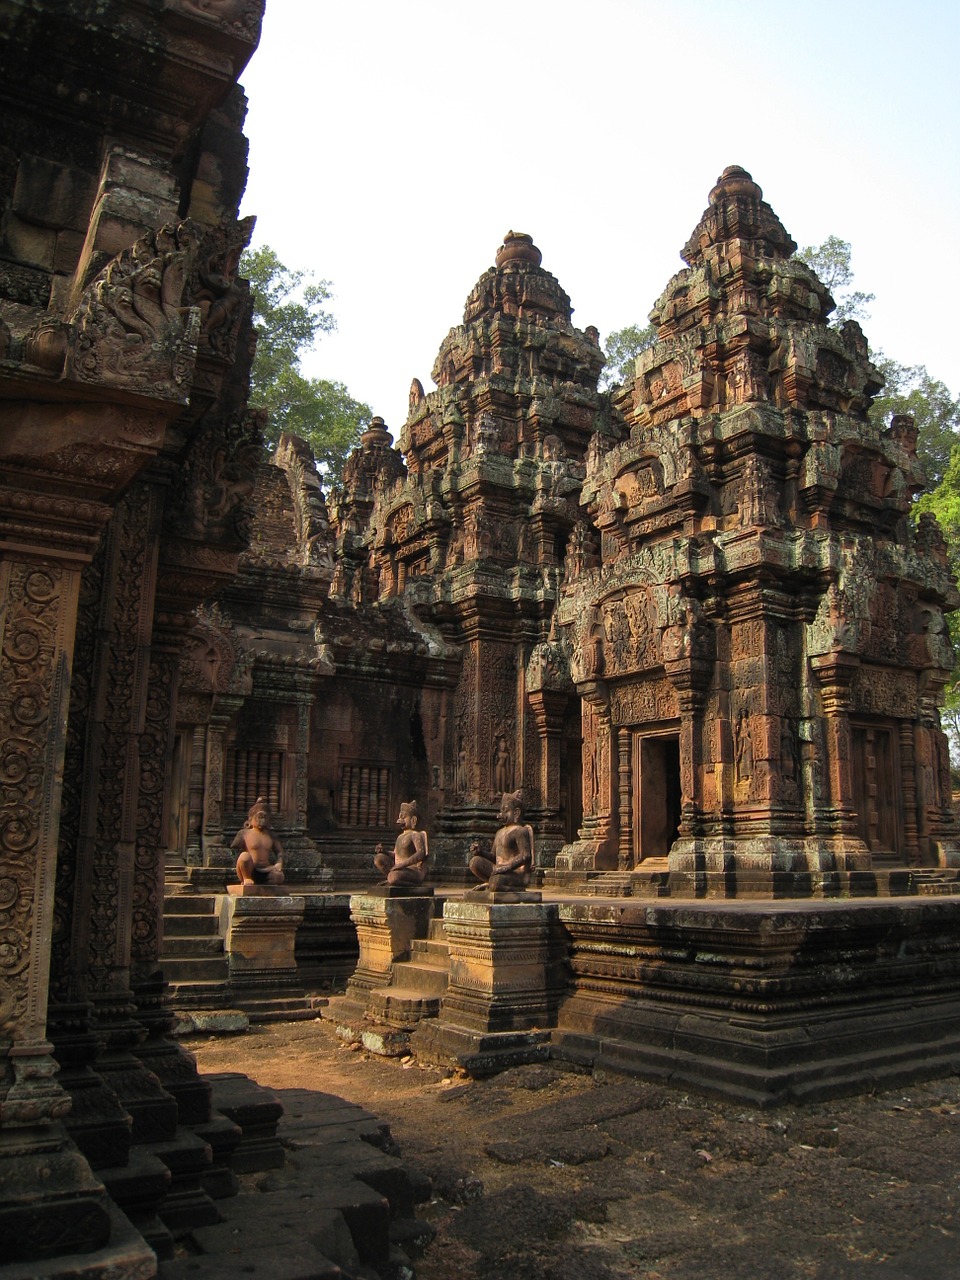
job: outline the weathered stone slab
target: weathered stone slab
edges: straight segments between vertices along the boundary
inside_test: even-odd
[[[212,1099],[215,1110],[239,1126],[242,1132],[240,1142],[231,1162],[232,1167],[238,1174],[282,1167],[284,1158],[282,1147],[277,1136],[277,1128],[284,1109],[274,1093],[252,1081],[241,1073],[216,1073],[203,1076],[212,1088]]]

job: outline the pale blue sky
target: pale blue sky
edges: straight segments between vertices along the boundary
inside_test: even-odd
[[[835,234],[851,242],[857,287],[877,295],[865,328],[870,344],[905,363],[921,363],[960,393],[960,75],[960,3],[922,0],[907,5],[886,0],[591,0],[494,0],[472,5],[453,0],[268,0],[261,46],[242,79],[248,93],[251,176],[243,211],[258,214],[257,243],[270,243],[285,262],[333,280],[339,332],[322,339],[307,371],[342,381],[398,431],[413,375],[430,387],[430,370],[442,337],[461,319],[464,299],[509,228],[529,232],[573,301],[575,325],[609,331],[645,317],[680,261],[678,255],[723,167],[737,163],[748,169],[801,247]]]

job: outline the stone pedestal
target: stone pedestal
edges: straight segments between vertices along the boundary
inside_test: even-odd
[[[351,919],[356,927],[359,950],[357,966],[347,986],[345,1001],[339,1002],[337,1017],[349,1020],[351,1015],[363,1016],[370,990],[389,984],[393,963],[409,958],[412,940],[426,938],[435,910],[433,889],[418,893],[398,892],[399,887],[387,886],[369,893],[352,895],[350,901]]]
[[[219,927],[228,961],[231,1001],[255,1019],[290,1010],[290,1001],[309,1011],[296,965],[295,953],[296,933],[305,913],[303,899],[285,894],[262,893],[224,894],[217,897]],[[272,887],[255,885],[255,890]]]
[[[555,1024],[562,987],[565,950],[559,931],[557,907],[534,900],[506,901],[479,901],[476,893],[460,901],[447,901],[444,911],[444,927],[450,956],[449,983],[437,1021],[421,1022],[411,1041],[418,1052],[453,1060],[473,1074],[487,1074],[517,1063],[547,1058],[549,1030]],[[509,897],[535,899],[540,895],[516,894]]]

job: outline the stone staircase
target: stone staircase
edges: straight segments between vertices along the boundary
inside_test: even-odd
[[[243,1011],[252,1022],[313,1019],[326,998],[307,996],[297,978],[288,976],[271,986],[268,978],[262,984],[262,990],[251,989],[231,980],[230,967],[217,913],[217,895],[182,891],[190,886],[185,870],[168,864],[165,872],[164,929],[161,964],[172,1007],[188,1014],[192,1011]]]
[[[438,917],[431,920],[428,937],[424,939],[413,939],[410,948],[410,959],[394,963],[390,985],[372,990],[369,995],[368,1014],[374,1020],[407,1030],[413,1029],[421,1019],[439,1016],[441,1000],[448,984],[449,949],[444,935],[443,919]]]
[[[912,886],[915,893],[921,896],[950,895],[960,894],[960,879],[956,870],[950,869],[920,869],[912,871]]]
[[[215,895],[168,892],[164,896],[162,966],[173,1006],[182,1009],[217,1008],[229,1002],[228,990],[229,968],[222,938],[219,934]]]

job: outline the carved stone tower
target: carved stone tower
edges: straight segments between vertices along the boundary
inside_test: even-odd
[[[578,714],[560,649],[547,645],[567,541],[578,519],[577,497],[587,444],[596,429],[600,401],[595,387],[602,362],[596,331],[573,328],[569,297],[541,264],[541,255],[529,236],[511,232],[467,299],[463,322],[444,339],[432,373],[439,389],[426,395],[417,379],[411,386],[409,416],[399,439],[407,474],[378,490],[368,545],[371,589],[381,604],[396,598],[419,625],[461,653],[460,677],[444,712],[445,731],[433,762],[439,783],[435,848],[447,846],[463,866],[462,836],[493,829],[499,794],[523,785],[535,822],[555,851],[580,820],[578,787],[563,788],[568,754],[574,753],[572,776],[579,780]]]
[[[590,452],[582,500],[600,537],[600,567],[566,581],[558,617],[573,652],[572,673],[584,703],[584,822],[580,839],[559,855],[558,867],[640,869],[648,882],[722,893],[751,887],[796,892],[834,891],[849,874],[911,864],[957,865],[960,857],[950,805],[946,746],[935,703],[952,665],[943,614],[958,603],[935,524],[910,521],[911,500],[922,486],[911,419],[898,418],[884,430],[866,417],[881,382],[858,324],[827,327],[833,300],[811,270],[792,255],[796,247],[748,173],[733,166],[724,171],[682,255],[688,266],[673,278],[651,312],[658,333],[618,400],[630,433],[611,450]]]

